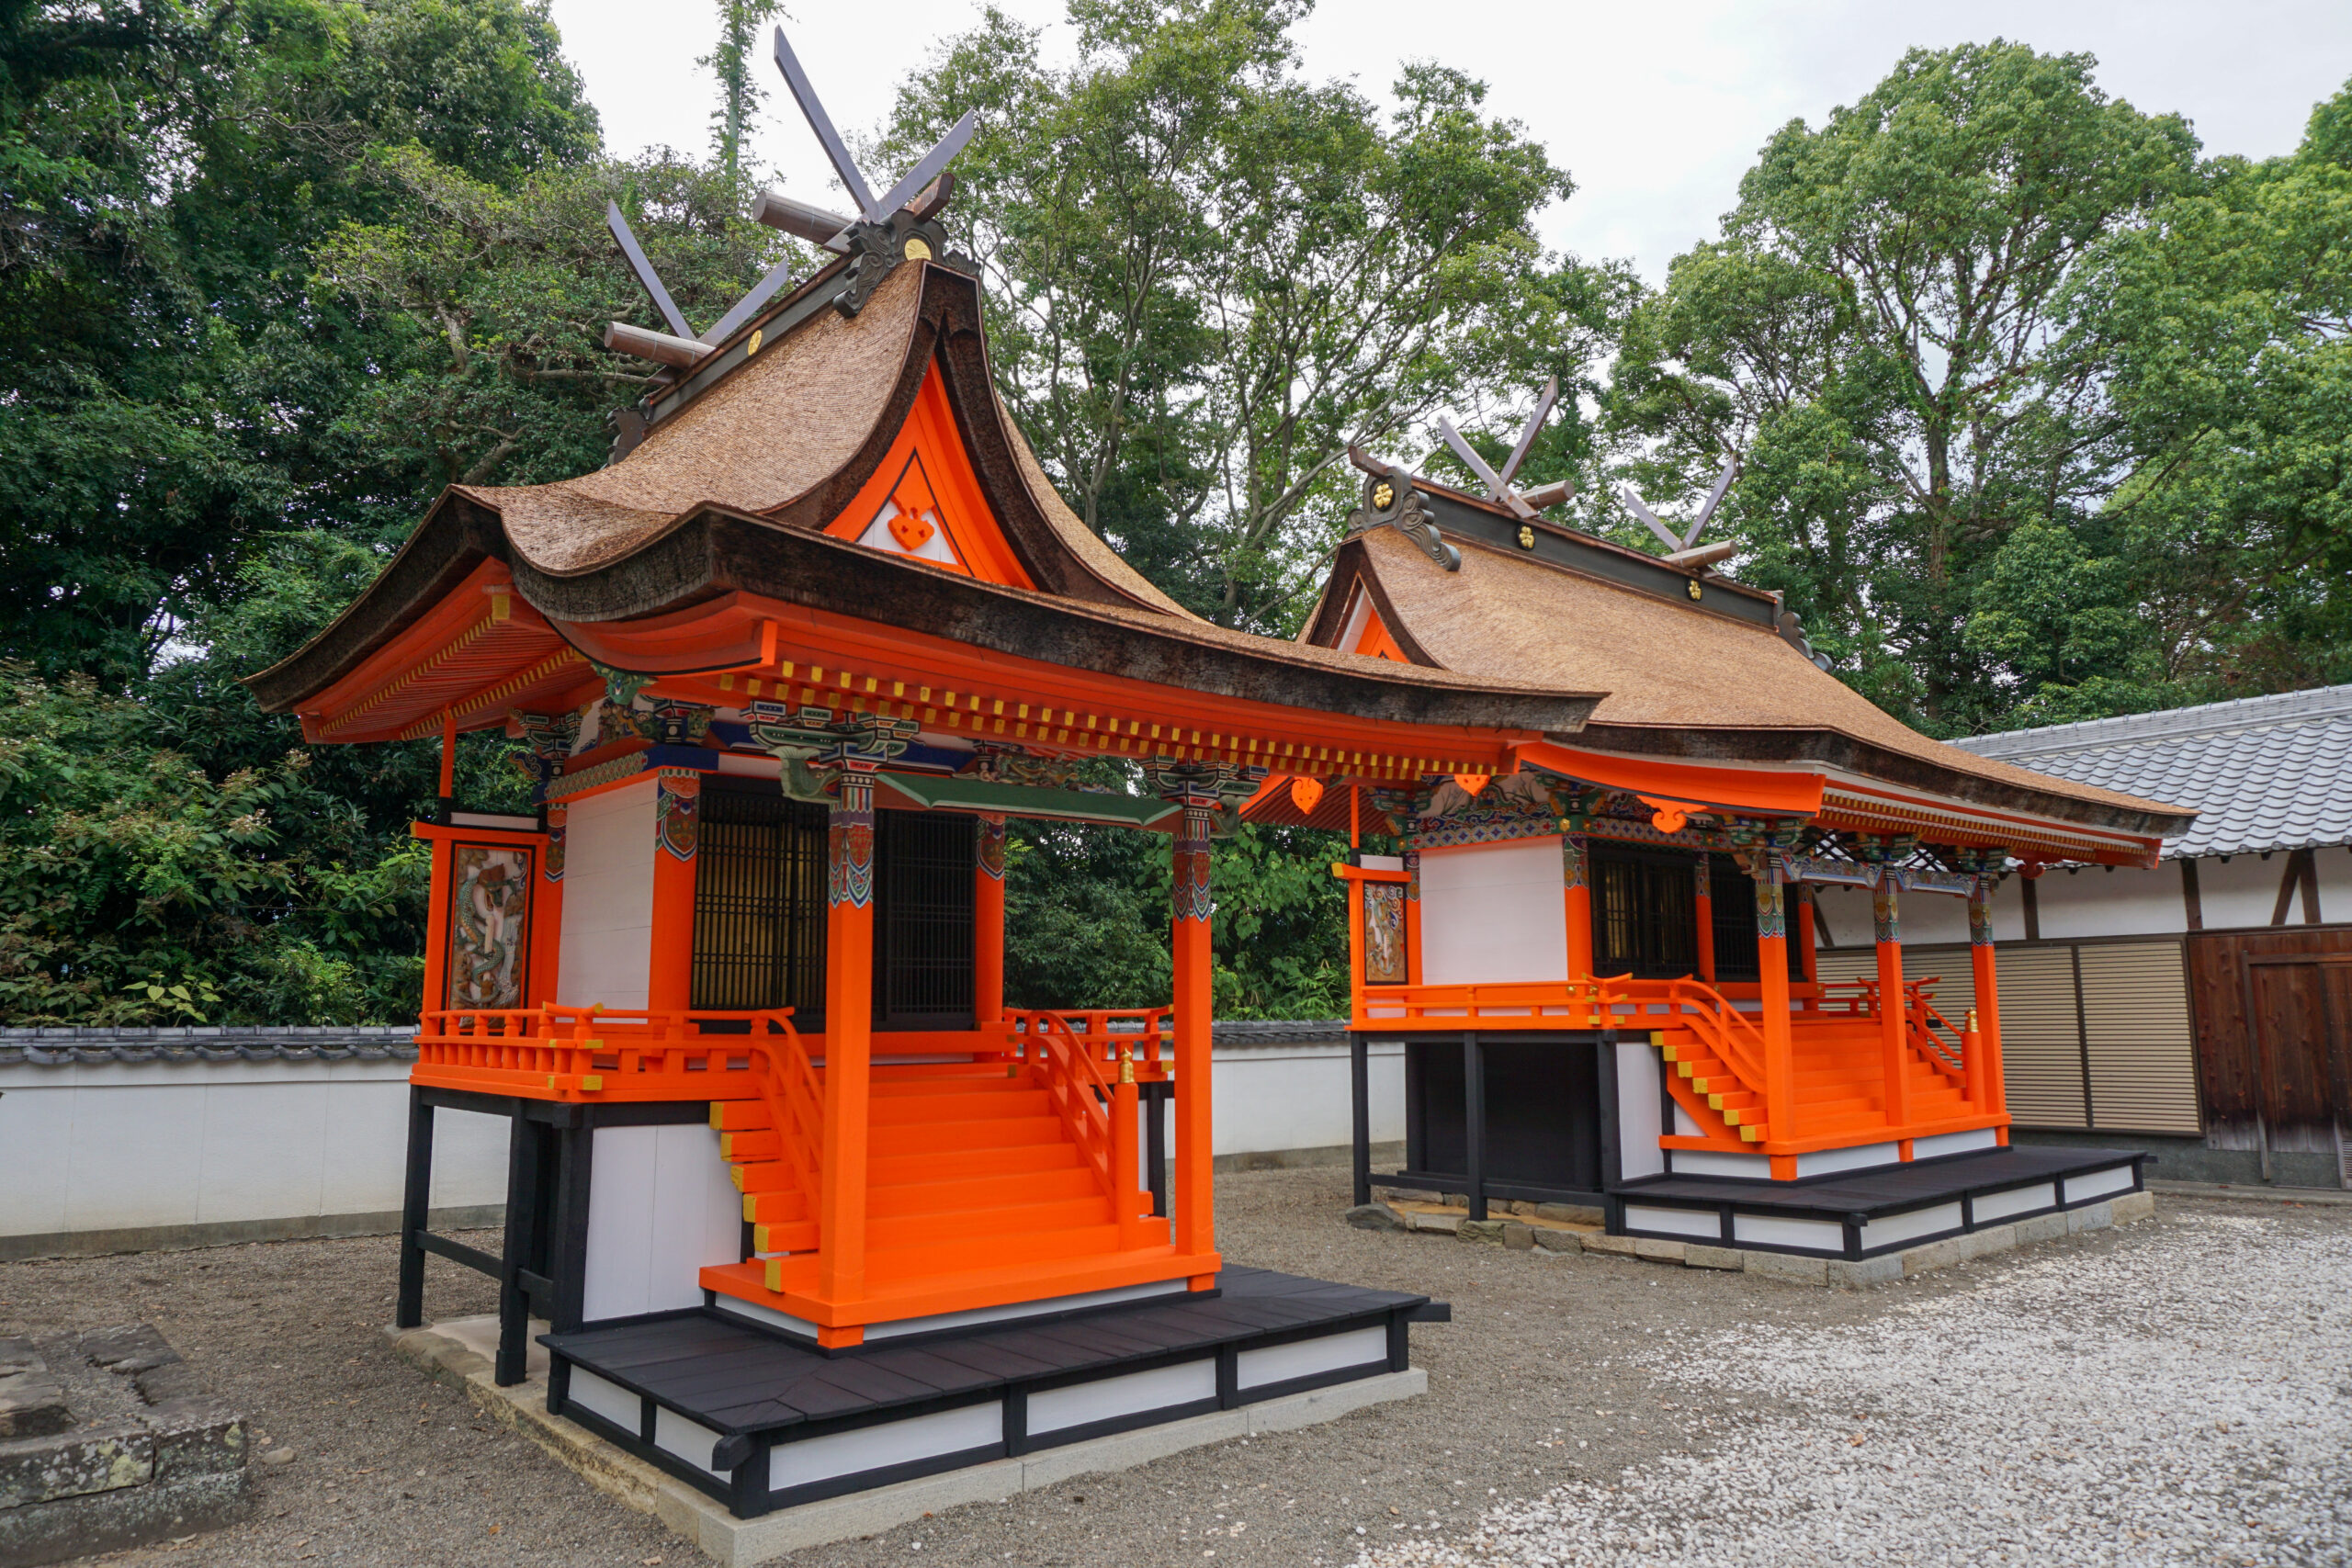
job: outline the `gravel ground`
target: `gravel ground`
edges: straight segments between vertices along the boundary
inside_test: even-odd
[[[793,1556],[794,1564],[1293,1565],[1835,1561],[2345,1563],[2352,1517],[2352,1211],[2160,1198],[2158,1219],[1858,1294],[1612,1258],[1555,1258],[1344,1226],[1345,1171],[1315,1168],[1220,1177],[1220,1236],[1231,1259],[1452,1300],[1457,1321],[1414,1330],[1430,1395],[1304,1430],[1218,1446]],[[261,1505],[251,1523],[107,1562],[185,1564],[695,1564],[700,1555],[645,1517],[620,1507],[392,1356],[378,1332],[390,1312],[393,1247],[367,1238],[0,1266],[0,1334],[152,1320],[293,1461],[257,1471]],[[491,1310],[488,1281],[435,1259],[427,1311],[454,1317]]]

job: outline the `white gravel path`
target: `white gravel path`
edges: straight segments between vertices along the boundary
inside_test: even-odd
[[[1640,1361],[1713,1425],[1692,1437],[1702,1450],[1492,1509],[1467,1539],[1409,1535],[1367,1543],[1358,1568],[1433,1565],[1976,1563],[1985,1564],[2352,1564],[2352,1237],[2251,1217],[2177,1213],[2162,1224],[2121,1234],[2103,1256],[2069,1248],[1900,1304],[1863,1325],[1815,1329],[1758,1325],[1642,1354]]]

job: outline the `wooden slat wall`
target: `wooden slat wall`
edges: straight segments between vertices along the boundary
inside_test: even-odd
[[[2196,1135],[2201,1132],[2196,1081],[2196,1055],[2181,945],[2177,942],[2086,944],[2078,948],[2083,1007],[2091,1076],[2091,1107],[2097,1128]]]
[[[2005,1081],[2009,1111],[2017,1124],[2030,1127],[2086,1128],[2088,1124],[2082,1065],[2080,1021],[2076,1003],[2073,948],[2065,946],[2011,948],[1998,951],[1996,959]]]
[[[2003,945],[1996,955],[2003,1028],[2005,1077],[2011,1112],[2019,1126],[2166,1133],[2195,1136],[2199,1133],[2196,1050],[2180,944],[2175,940],[2140,943]],[[1905,947],[1905,976],[1937,977],[1935,1006],[1957,1026],[1975,1003],[1970,952],[1965,945]],[[1817,972],[1824,980],[1870,977],[1875,974],[1875,954],[1855,947],[1819,953]],[[2086,1109],[2083,1064],[2086,1035],[2090,1065],[2090,1092]],[[2083,998],[2078,1010],[2074,964],[2080,953]]]

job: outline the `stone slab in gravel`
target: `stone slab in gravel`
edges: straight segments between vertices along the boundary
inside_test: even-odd
[[[1998,1439],[2018,1544],[1945,1551],[1923,1523],[1906,1549],[1916,1563],[2060,1561],[2097,1547],[2115,1564],[2195,1560],[2187,1528],[2154,1511],[2156,1550],[2097,1524],[2142,1491],[2221,1529],[2236,1495],[2205,1493],[2217,1466],[2271,1517],[2310,1521],[2346,1497],[2346,1485],[2268,1461],[2305,1467],[2321,1364],[2343,1354],[2352,1208],[2159,1199],[2157,1217],[1847,1293],[1740,1272],[1447,1244],[1347,1225],[1348,1171],[1337,1167],[1218,1176],[1220,1240],[1232,1260],[1449,1300],[1454,1322],[1414,1326],[1415,1362],[1429,1371],[1429,1394],[1306,1429],[1232,1441],[793,1554],[792,1568],[902,1568],[939,1562],[992,1568],[1340,1568],[1375,1551],[1460,1549],[1459,1561],[1518,1564],[1539,1557],[1470,1553],[1488,1511],[1536,1504],[1565,1485],[1621,1488],[1593,1517],[1704,1538],[1685,1554],[1662,1546],[1645,1561],[1707,1562],[1751,1540],[1790,1563],[1841,1561],[1859,1552],[1817,1550],[1804,1504],[1839,1474],[1871,1500],[1899,1494],[1900,1474],[1863,1468],[1895,1461],[1882,1359],[1902,1359],[1908,1397],[1954,1404],[2026,1347],[2050,1401]],[[175,1568],[518,1564],[695,1564],[702,1560],[651,1519],[621,1506],[396,1357],[380,1335],[390,1314],[394,1258],[390,1240],[359,1238],[0,1266],[0,1333],[153,1320],[201,1373],[296,1461],[257,1472],[258,1517],[185,1547],[109,1559]],[[426,1310],[436,1317],[491,1310],[490,1281],[434,1258]],[[1780,1493],[1686,1485],[1679,1476],[1780,1476],[1758,1454],[1801,1438]],[[2132,1435],[2135,1468],[2120,1475],[2078,1436],[2100,1418]],[[2235,1554],[2264,1563],[2344,1562],[2271,1542]],[[1596,1533],[1563,1562],[1634,1561]],[[2188,1413],[2169,1403],[2183,1388],[2224,1408]],[[2006,1468],[2043,1437],[2049,1451],[2030,1472]],[[1917,1453],[1950,1454],[1932,1430],[1905,1436]],[[2294,1325],[2289,1300],[2307,1310],[2290,1358],[2275,1345]],[[2035,1520],[2092,1532],[2051,1546]],[[1926,1517],[1939,1528],[1976,1528],[1944,1507]],[[2051,1381],[2052,1364],[2110,1385]]]

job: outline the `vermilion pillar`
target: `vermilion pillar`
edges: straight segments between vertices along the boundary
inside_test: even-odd
[[[1996,970],[1992,905],[1996,879],[1990,874],[1978,875],[1968,901],[1972,967],[1985,1098],[1984,1109],[2006,1114],[2006,1087],[2003,1074],[2000,1019]]]
[[[1712,986],[1716,978],[1710,854],[1702,851],[1695,863],[1694,909],[1697,972],[1700,978]]]
[[[1795,1136],[1792,1030],[1791,1025],[1784,893],[1780,866],[1766,858],[1755,875],[1761,1010],[1759,1020],[1764,1039],[1768,1139],[1786,1140]],[[1794,1179],[1796,1165],[1792,1156],[1773,1156],[1771,1175],[1778,1179]]]
[[[974,907],[974,1028],[989,1032],[1001,1024],[1003,1016],[1004,916],[1006,823],[1002,814],[986,813],[979,815]]]
[[[1910,1119],[1906,999],[1904,988],[1897,889],[1888,872],[1883,870],[1872,900],[1877,961],[1885,1117],[1890,1126],[1906,1126]]]
[[[662,768],[657,778],[654,863],[647,1007],[651,1010],[683,1012],[691,1007],[700,774],[690,769]]]
[[[1561,840],[1562,852],[1566,973],[1571,982],[1592,976],[1593,953],[1588,840],[1578,821],[1565,823]]]
[[[875,829],[872,772],[842,766],[829,817],[823,1091],[823,1156],[819,1209],[819,1293],[831,1303],[845,1305],[864,1298],[871,1049],[872,953]],[[820,1329],[820,1345],[834,1347],[861,1343],[863,1328]]]
[[[1212,979],[1210,841],[1213,799],[1187,796],[1173,847],[1174,1059],[1176,1071],[1175,1243],[1179,1254],[1200,1256],[1215,1250],[1211,1038]],[[1214,1274],[1193,1277],[1193,1289],[1213,1288]]]
[[[1808,984],[1817,983],[1817,918],[1815,910],[1815,890],[1810,883],[1797,883],[1796,887],[1796,908],[1792,917],[1795,923],[1793,938],[1796,943],[1802,977]]]
[[[531,907],[530,953],[531,975],[525,998],[526,1007],[560,1003],[565,999],[557,995],[560,959],[567,807],[552,805],[546,809],[547,835],[540,852],[539,874]]]
[[[1407,976],[1408,984],[1422,985],[1420,894],[1420,855],[1409,838],[1402,845],[1401,857],[1407,875],[1405,900],[1405,933],[1407,948]]]

